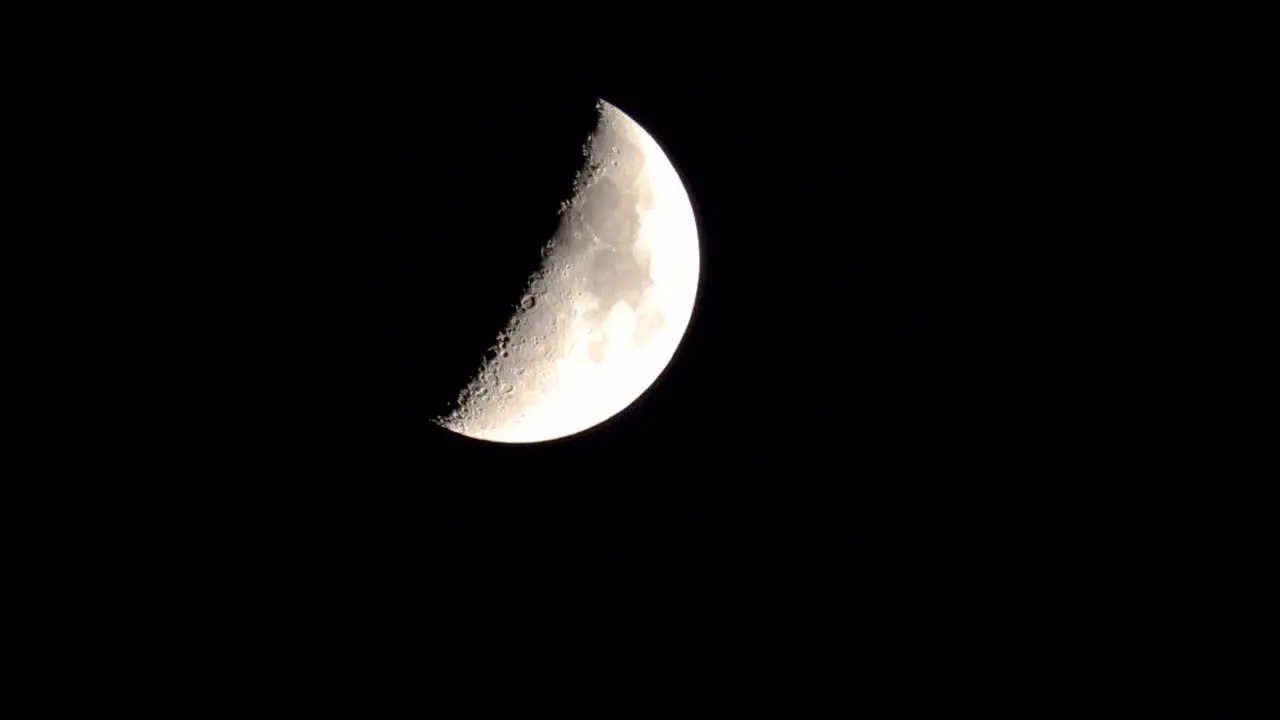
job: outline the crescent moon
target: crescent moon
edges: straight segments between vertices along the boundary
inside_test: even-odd
[[[584,147],[585,164],[576,177],[571,200],[561,204],[559,226],[543,249],[543,263],[531,278],[509,322],[476,374],[438,425],[471,438],[502,443],[534,443],[566,437],[596,426],[627,408],[652,385],[671,360],[692,318],[699,276],[700,253],[696,219],[686,189],[668,157],[645,129],[611,103],[597,102],[598,122]]]

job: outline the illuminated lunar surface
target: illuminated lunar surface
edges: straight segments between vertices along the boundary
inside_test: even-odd
[[[574,181],[572,199],[562,204],[560,225],[544,249],[542,265],[530,280],[515,312],[476,375],[461,393],[451,412],[436,422],[471,438],[504,443],[532,443],[564,437],[593,427],[625,409],[654,382],[672,358],[692,317],[699,272],[699,247],[695,217],[684,185],[662,149],[644,129],[614,106],[601,101],[597,125],[584,148],[587,162]]]

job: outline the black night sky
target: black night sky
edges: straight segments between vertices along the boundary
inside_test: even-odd
[[[707,70],[651,77],[633,73],[572,81],[533,72],[493,84],[365,89],[379,100],[336,111],[305,135],[315,166],[315,198],[299,194],[298,273],[318,259],[320,271],[303,281],[327,303],[281,381],[301,398],[287,407],[280,429],[298,453],[275,472],[300,493],[295,516],[307,570],[299,581],[331,584],[383,623],[398,615],[456,637],[483,636],[494,642],[573,637],[623,644],[666,639],[710,652],[780,644],[855,655],[854,664],[883,669],[908,660],[922,643],[962,654],[995,601],[982,589],[1008,583],[1006,562],[984,554],[985,483],[998,482],[970,458],[1006,450],[978,430],[984,411],[951,359],[959,352],[937,329],[953,297],[937,251],[957,238],[931,229],[951,208],[935,204],[929,167],[929,117],[850,88],[816,88]],[[583,436],[532,447],[482,445],[440,430],[427,421],[458,391],[505,320],[556,221],[593,123],[596,96],[627,111],[663,144],[685,179],[698,215],[703,253],[702,286],[693,324],[668,373],[629,411]],[[299,296],[299,306],[314,314],[316,300]]]
[[[1121,340],[1110,292],[1118,277],[1095,204],[1106,196],[1093,159],[1113,117],[1034,89],[1063,86],[1052,70],[986,71],[903,57],[865,63],[692,60],[646,69],[599,64],[584,72],[434,57],[417,65],[279,60],[233,69],[217,61],[167,69],[163,83],[95,83],[97,168],[130,166],[147,177],[129,192],[161,248],[129,261],[155,292],[132,291],[145,357],[130,356],[128,373],[158,391],[144,427],[104,452],[102,463],[146,461],[101,498],[119,509],[80,563],[113,598],[162,591],[170,600],[145,609],[217,656],[288,654],[290,672],[370,657],[415,676],[417,664],[446,664],[457,676],[484,677],[495,657],[541,664],[550,656],[626,657],[703,673],[738,672],[851,696],[874,689],[949,699],[1002,692],[1003,677],[1058,682],[1082,654],[1108,655],[1139,622],[1143,561],[1118,546],[1148,496],[1131,454],[1130,403],[1113,374]],[[699,221],[703,272],[693,323],[666,374],[628,411],[579,436],[535,446],[488,445],[446,432],[429,422],[467,381],[516,301],[579,168],[597,97],[619,106],[661,142],[686,182]],[[1055,657],[1054,669],[1022,659]]]

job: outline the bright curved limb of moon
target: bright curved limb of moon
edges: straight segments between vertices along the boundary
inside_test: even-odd
[[[598,123],[583,151],[588,161],[575,180],[572,199],[562,204],[560,225],[544,249],[542,265],[532,278],[506,329],[449,414],[436,421],[444,427],[472,438],[505,443],[534,443],[568,436],[596,426],[625,409],[650,387],[671,360],[690,322],[696,294],[700,263],[696,221],[684,184],[661,148],[641,126],[611,104],[600,101]]]

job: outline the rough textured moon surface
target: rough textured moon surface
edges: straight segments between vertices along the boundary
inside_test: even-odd
[[[559,226],[543,249],[543,262],[526,287],[505,330],[500,334],[474,379],[461,392],[450,412],[436,421],[445,428],[476,439],[507,443],[532,443],[560,438],[589,429],[627,408],[651,386],[672,359],[691,319],[696,295],[700,259],[697,226],[690,200],[680,177],[659,145],[640,125],[610,103],[597,102],[598,123],[584,147],[585,163],[574,181],[571,200],[561,205]]]

